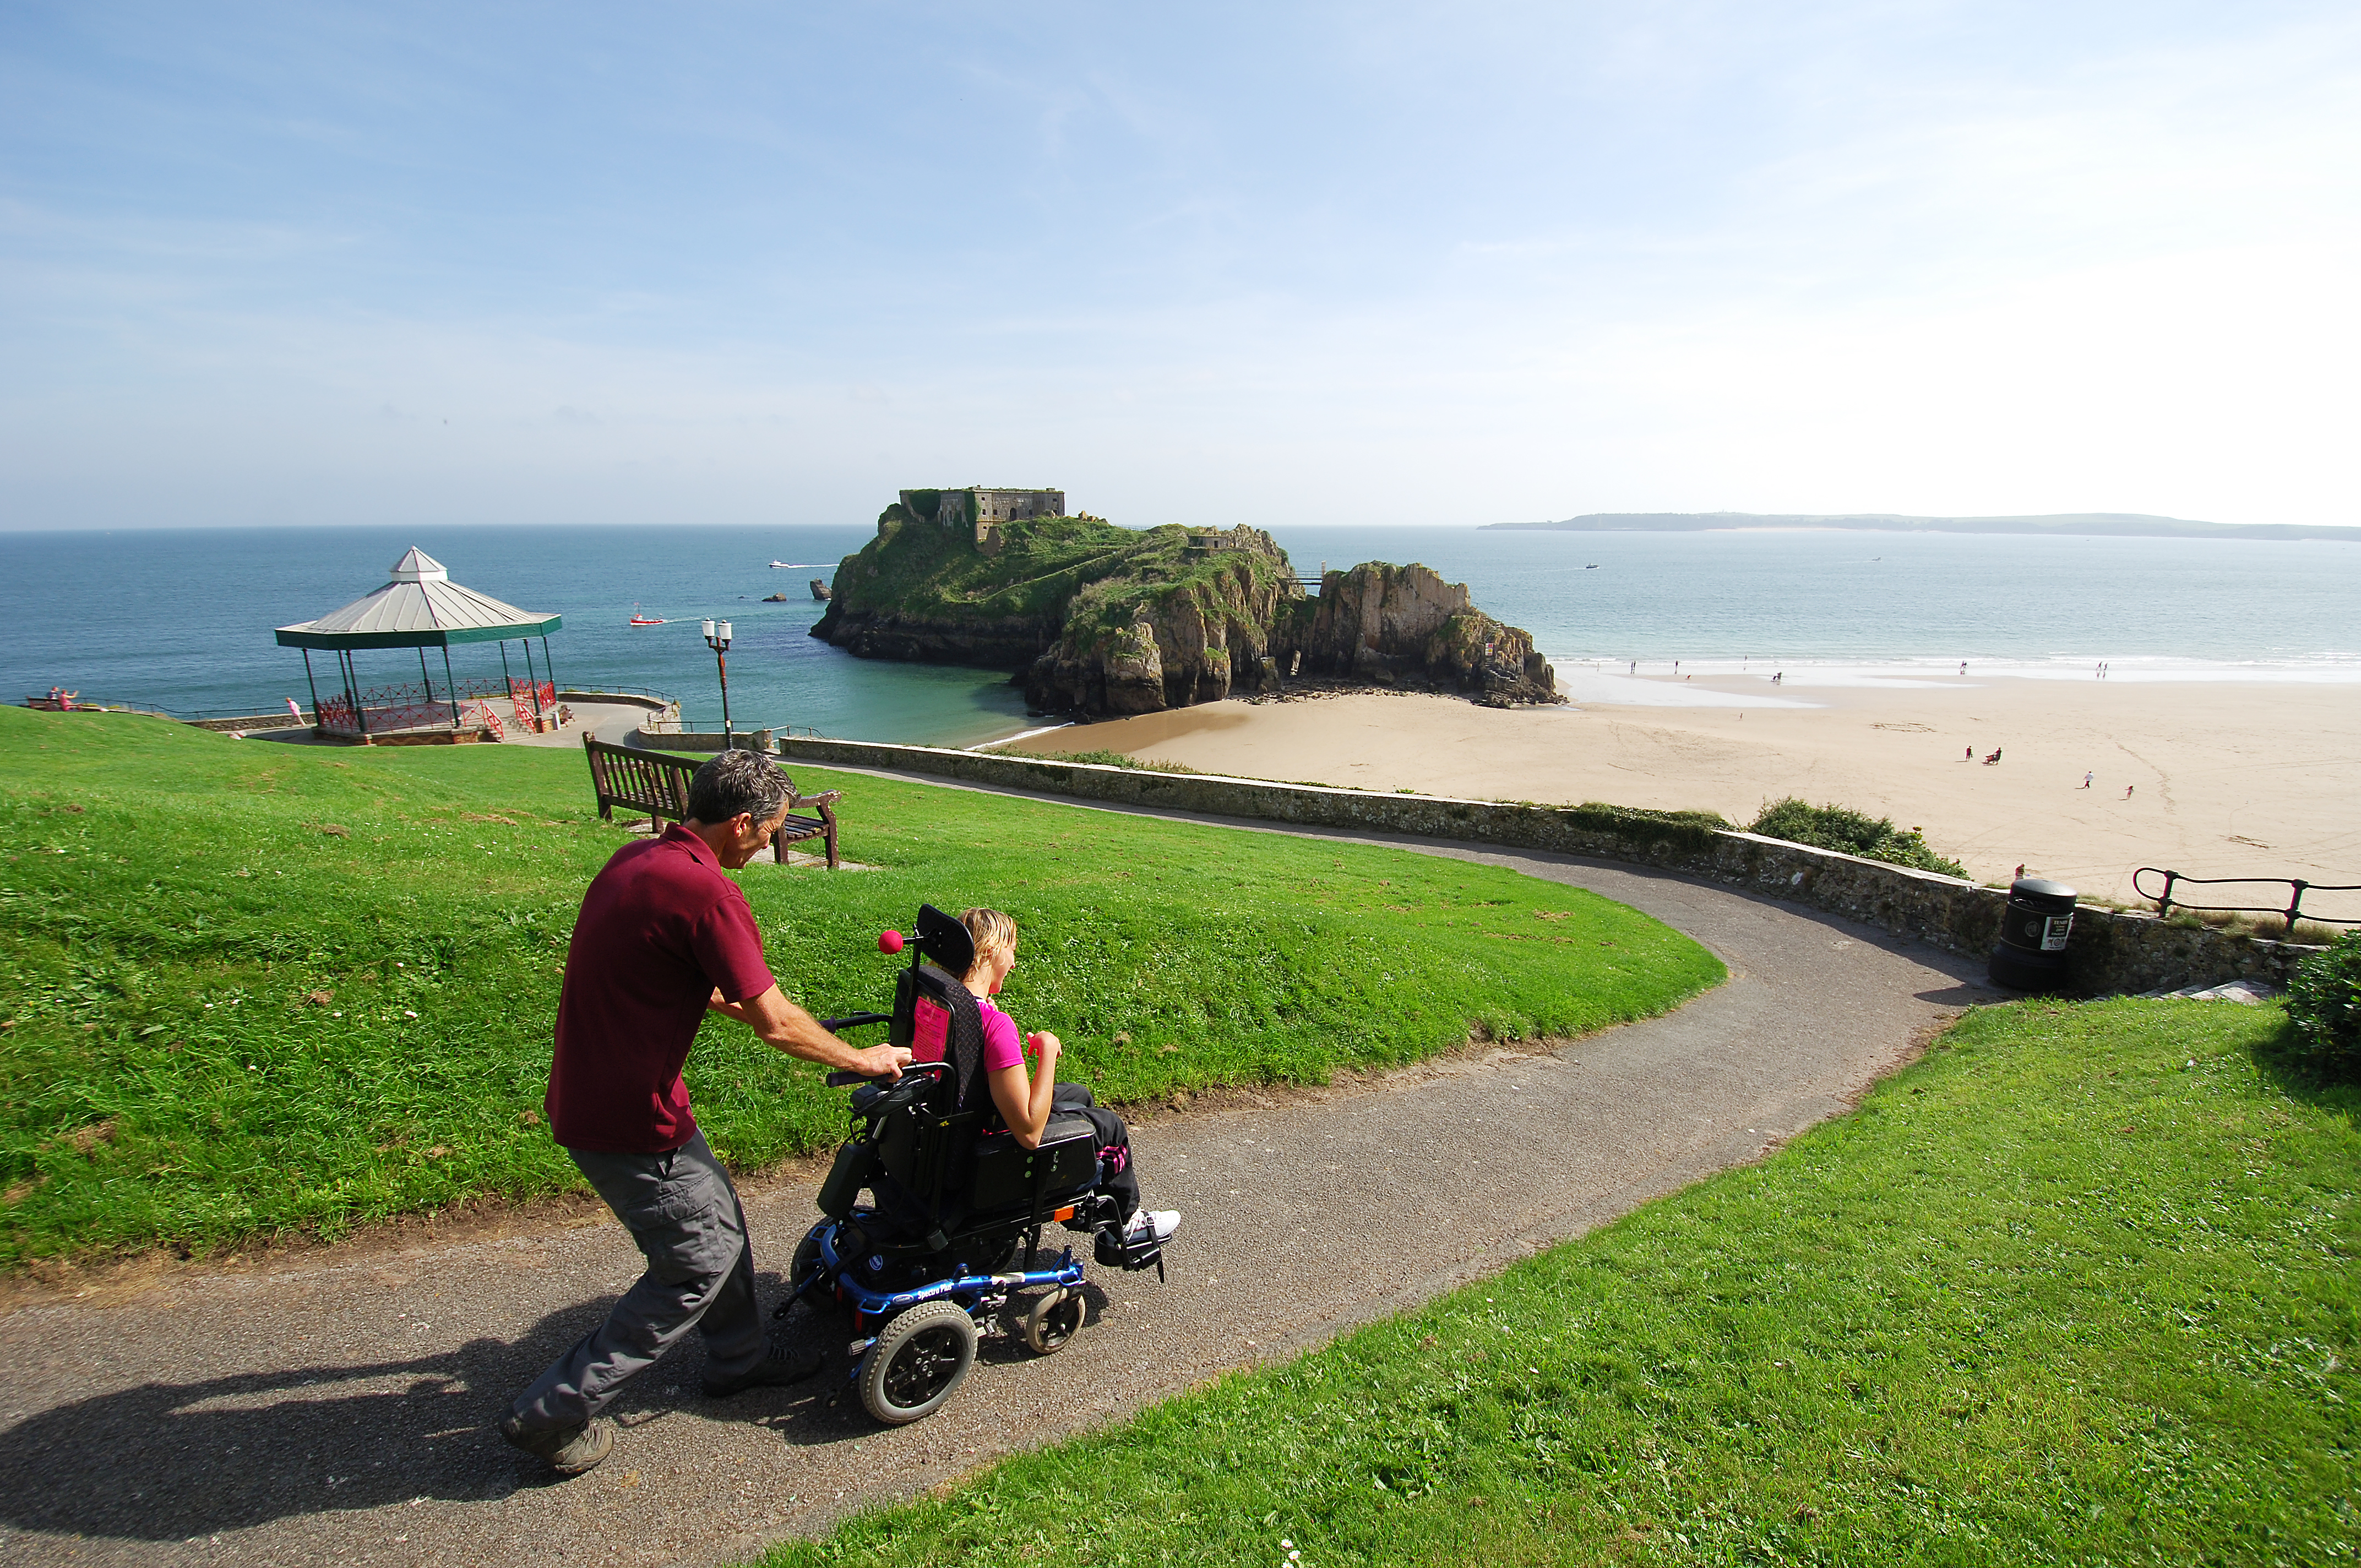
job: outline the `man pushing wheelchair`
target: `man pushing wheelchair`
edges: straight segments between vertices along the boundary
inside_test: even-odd
[[[819,1370],[823,1356],[774,1345],[763,1327],[745,1215],[729,1176],[697,1127],[681,1072],[704,1014],[710,1009],[747,1025],[774,1048],[889,1090],[914,1059],[909,1039],[864,1047],[849,1044],[785,996],[768,968],[748,902],[727,871],[742,869],[778,829],[792,796],[785,776],[762,753],[730,750],[703,763],[690,781],[686,821],[618,850],[587,890],[566,964],[545,1107],[552,1134],[631,1234],[648,1266],[603,1322],[544,1370],[515,1400],[500,1427],[504,1439],[570,1476],[595,1467],[613,1448],[613,1425],[598,1417],[627,1380],[660,1358],[694,1328],[706,1340],[705,1395],[716,1398],[801,1381]],[[1038,1143],[1056,1116],[1083,1117],[1093,1143],[1093,1181],[1111,1162],[1119,1190],[1096,1201],[1120,1208],[1129,1259],[1160,1248],[1179,1216],[1140,1214],[1121,1120],[1053,1081],[1056,1041],[1047,1036],[1041,1081],[1027,1084],[1021,1059],[973,1082],[995,1102],[1008,1073],[1020,1087],[1010,1115],[994,1104],[975,1130]],[[1001,1061],[1016,1028],[994,1009],[1002,1025],[990,1060]]]

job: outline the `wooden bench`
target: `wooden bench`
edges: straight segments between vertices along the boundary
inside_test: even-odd
[[[584,743],[600,817],[611,821],[616,806],[647,813],[653,820],[686,821],[688,817],[688,784],[702,759],[637,750],[598,740],[586,734]],[[781,865],[787,862],[787,845],[817,838],[824,839],[829,870],[840,868],[835,808],[841,792],[830,790],[808,797],[796,793],[790,780],[789,814],[771,842],[775,859]],[[803,808],[817,808],[818,817],[793,815]]]

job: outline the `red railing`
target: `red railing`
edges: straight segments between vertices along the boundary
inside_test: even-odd
[[[528,729],[538,729],[541,716],[554,711],[556,705],[554,683],[546,681],[533,682],[512,678],[508,682],[509,695],[516,720]]]
[[[432,687],[410,682],[362,690],[358,719],[344,693],[324,694],[317,706],[318,723],[328,732],[351,735],[375,733],[409,729],[454,728],[453,707],[456,703],[460,716],[456,728],[487,728],[498,738],[506,732],[493,704],[501,702],[513,713],[515,722],[529,731],[538,729],[544,717],[556,711],[555,687],[550,681],[462,679],[453,688]]]
[[[509,695],[498,682],[462,681],[455,696],[413,682],[368,688],[358,693],[360,713],[357,720],[345,694],[323,695],[318,705],[318,719],[324,730],[342,734],[378,733],[407,729],[467,728],[467,704],[482,704],[486,698]],[[462,715],[459,725],[454,726],[453,710],[455,699]]]

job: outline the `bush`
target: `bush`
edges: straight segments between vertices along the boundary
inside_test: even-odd
[[[2294,1028],[2294,1056],[2332,1078],[2361,1078],[2361,930],[2350,930],[2323,952],[2301,963],[2289,990],[2287,1008]]]
[[[1965,879],[1966,868],[1930,850],[1919,831],[1897,829],[1889,818],[1871,818],[1862,813],[1833,805],[1814,807],[1792,795],[1765,807],[1748,830],[1766,837]]]
[[[1643,842],[1669,840],[1692,852],[1702,852],[1709,847],[1714,834],[1728,829],[1731,825],[1716,811],[1668,810],[1621,806],[1598,802],[1587,802],[1567,810],[1568,817],[1582,829]]]
[[[1176,762],[1140,759],[1111,750],[1104,749],[1075,751],[1038,753],[1001,747],[992,748],[992,754],[1028,761],[1091,764],[1178,774],[1192,774],[1199,771]]]

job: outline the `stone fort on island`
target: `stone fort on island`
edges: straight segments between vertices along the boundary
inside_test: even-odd
[[[1002,544],[1001,525],[1021,518],[1066,516],[1064,491],[1057,489],[1022,489],[972,487],[953,489],[904,489],[899,492],[900,506],[914,518],[929,519],[947,530],[972,530],[974,543],[984,554],[996,554]],[[880,518],[880,534],[884,532],[885,519]]]

